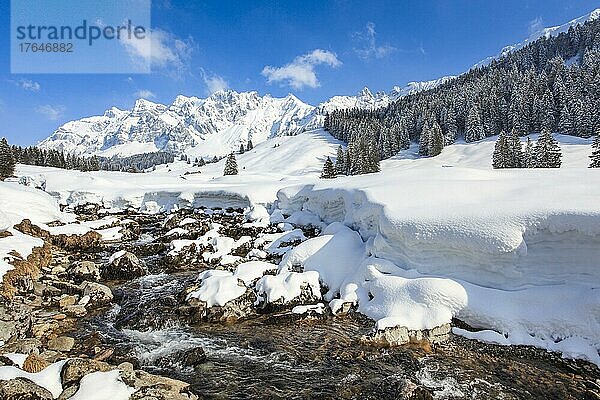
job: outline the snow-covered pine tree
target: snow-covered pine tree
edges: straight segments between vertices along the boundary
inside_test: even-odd
[[[435,120],[431,127],[429,140],[428,147],[428,152],[429,156],[433,157],[438,155],[442,152],[444,145],[444,137],[442,133],[442,130],[439,124]]]
[[[202,157],[201,156],[198,160],[197,158],[195,165],[199,167],[201,167],[205,165],[206,163]]]
[[[224,175],[237,175],[238,171],[236,159],[234,154],[230,153],[227,158],[224,169]]]
[[[509,168],[509,157],[510,157],[507,140],[506,134],[503,130],[498,137],[497,141],[496,141],[492,158],[492,164],[493,168],[498,169]]]
[[[558,128],[560,133],[564,134],[569,135],[573,134],[574,130],[574,125],[573,118],[567,106],[568,105],[564,105],[560,113]]]
[[[344,152],[342,146],[340,145],[337,150],[336,162],[335,165],[336,171],[338,175],[343,175],[347,173],[347,171]]]
[[[600,135],[597,135],[595,138],[593,143],[591,147],[592,147],[592,152],[590,156],[591,162],[589,166],[591,168],[600,168]]]
[[[240,143],[239,154],[244,154],[245,150],[244,146],[245,145],[241,144]]]
[[[535,147],[536,163],[536,168],[560,168],[562,154],[558,143],[552,136],[549,130],[542,130]]]
[[[478,105],[474,103],[470,108],[467,118],[465,128],[465,141],[470,142],[477,141],[485,138],[485,134]]]
[[[510,137],[508,140],[508,145],[510,156],[509,160],[510,168],[522,168],[524,164],[524,154],[523,154],[521,141],[516,129],[512,130]]]
[[[212,160],[212,161],[210,162],[215,163],[219,161],[219,158],[215,155]]]
[[[0,141],[0,180],[4,180],[4,179],[13,175],[15,166],[15,160],[13,156],[12,151],[6,139],[2,138]]]
[[[422,156],[428,156],[429,154],[429,145],[431,134],[430,127],[428,122],[427,121],[423,127],[423,128],[419,137],[419,155]]]
[[[246,151],[249,151],[253,149],[253,144],[251,140],[252,139],[249,139],[246,147]]]
[[[336,178],[336,169],[333,163],[330,158],[331,157],[327,157],[323,167],[322,173],[320,177],[323,179],[329,179]]]
[[[524,167],[527,168],[535,168],[536,164],[535,150],[532,142],[528,136],[527,141],[525,146],[524,157]]]

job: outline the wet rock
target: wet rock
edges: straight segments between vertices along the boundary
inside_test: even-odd
[[[132,253],[125,251],[119,251],[111,256],[108,263],[104,268],[102,272],[102,278],[109,280],[128,280],[137,278],[145,275],[145,269],[143,263]]]
[[[60,298],[58,303],[59,307],[63,308],[74,305],[77,303],[78,299],[79,298],[73,295],[66,295]]]
[[[207,307],[205,302],[193,297],[186,300],[188,307],[184,306],[179,309],[182,315],[187,314],[190,322],[208,321],[211,322],[232,322],[252,316],[257,314],[255,306],[257,296],[252,289],[247,289],[245,293],[236,299],[232,300],[221,306]],[[189,287],[181,296],[185,298],[190,291],[193,291],[194,287]]]
[[[0,381],[0,398],[4,400],[52,400],[53,398],[52,394],[46,389],[34,383],[30,380],[25,378],[18,378],[4,381]]]
[[[437,344],[445,342],[449,339],[451,328],[450,324],[446,324],[427,330],[409,330],[405,327],[399,326],[380,330],[369,336],[364,336],[362,339],[363,343],[384,346],[397,346],[411,343],[420,344],[426,349],[432,344]]]
[[[63,308],[64,313],[70,316],[77,317],[77,318],[85,316],[87,313],[87,311],[84,305],[78,304],[76,305],[71,305]]]
[[[196,400],[199,398],[189,390],[189,384],[181,381],[165,377],[150,374],[144,371],[135,371],[133,383],[127,377],[123,376],[123,381],[130,386],[132,386],[136,389],[135,393],[131,395],[130,400],[180,400]]]
[[[185,367],[195,367],[207,361],[207,357],[202,347],[193,348],[180,350],[163,357],[158,358],[153,364],[162,368],[178,368],[182,366]]]
[[[47,361],[39,355],[38,356],[35,352],[31,352],[24,361],[22,368],[25,372],[36,373],[41,371],[49,365],[48,361]]]
[[[62,368],[61,375],[61,380],[63,387],[66,387],[74,384],[78,384],[82,377],[90,373],[99,371],[104,372],[114,369],[107,363],[90,359],[76,358],[74,359],[69,359]]]
[[[95,308],[110,304],[113,299],[113,295],[111,289],[108,287],[99,283],[93,282],[84,282],[82,285],[84,297],[88,297],[87,307]]]
[[[53,339],[48,342],[48,349],[61,352],[68,352],[74,347],[75,341],[73,338],[65,336],[60,336],[54,339]]]
[[[74,264],[69,270],[69,274],[77,281],[98,281],[100,278],[100,267],[93,262],[89,261],[81,261]]]

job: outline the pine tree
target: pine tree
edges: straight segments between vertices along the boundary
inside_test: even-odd
[[[217,163],[219,160],[219,158],[215,155],[212,160],[212,163]]]
[[[498,169],[509,168],[509,158],[510,156],[506,134],[503,130],[498,137],[495,146],[492,158],[492,164],[493,168]]]
[[[227,158],[224,169],[224,175],[237,175],[238,173],[237,163],[235,157],[236,156],[232,153],[231,152]]]
[[[485,138],[485,134],[481,120],[479,108],[475,103],[470,109],[467,119],[465,129],[465,139],[467,142],[471,142],[479,140]]]
[[[431,128],[429,141],[428,148],[428,152],[429,156],[433,157],[438,155],[442,152],[444,145],[444,139],[441,128],[437,122],[434,122]]]
[[[509,163],[511,168],[522,168],[524,165],[524,157],[522,149],[522,145],[518,133],[514,128],[508,141],[508,146],[510,154],[510,159]]]
[[[524,157],[524,167],[527,168],[535,168],[536,164],[535,150],[532,142],[531,141],[529,137],[528,136],[527,141],[525,146]]]
[[[423,127],[419,139],[419,155],[422,156],[428,156],[429,154],[429,145],[431,134],[429,123],[426,123]]]
[[[244,146],[242,145],[244,144],[240,144],[239,153],[240,154],[244,154],[245,150]]]
[[[337,150],[336,162],[335,165],[336,173],[339,175],[343,175],[347,173],[347,169],[345,161],[345,157],[343,149],[341,145],[340,145]]]
[[[595,138],[593,143],[591,147],[592,147],[592,153],[590,156],[591,162],[589,167],[592,168],[600,168],[600,135],[597,135]]]
[[[14,174],[15,162],[12,151],[6,139],[2,138],[0,141],[0,180],[4,180],[4,179],[13,175]]]
[[[327,157],[323,167],[322,173],[320,177],[323,179],[329,179],[336,178],[336,168],[335,168],[333,163],[330,158],[331,157]]]
[[[252,139],[249,139],[246,147],[246,151],[249,151],[253,149],[253,144],[251,140]]]
[[[537,143],[535,147],[536,163],[536,168],[560,168],[562,154],[558,143],[552,136],[549,130],[543,130],[540,135]]]

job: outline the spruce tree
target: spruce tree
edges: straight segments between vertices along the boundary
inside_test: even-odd
[[[495,146],[492,158],[492,165],[494,169],[498,169],[509,168],[509,158],[510,156],[506,134],[503,130],[498,137]]]
[[[322,173],[320,177],[323,179],[329,179],[336,178],[336,169],[333,163],[330,158],[331,157],[327,157],[323,167]]]
[[[246,147],[246,151],[249,151],[253,149],[253,144],[251,140],[252,139],[249,139]]]
[[[428,152],[429,156],[433,157],[438,155],[442,152],[444,145],[444,139],[441,128],[437,122],[434,122],[431,128],[429,141],[428,148]]]
[[[527,168],[535,168],[536,164],[535,150],[532,142],[528,136],[527,140],[524,153],[524,167]]]
[[[13,175],[15,166],[15,160],[13,156],[12,151],[6,139],[2,138],[0,141],[0,180],[4,180],[4,179]]]
[[[514,128],[508,141],[508,145],[510,154],[510,159],[509,163],[511,168],[522,168],[524,165],[524,157],[522,149],[522,145],[516,129]]]
[[[543,130],[540,135],[537,143],[535,147],[536,163],[536,168],[560,168],[562,154],[558,143],[552,136],[549,130]]]
[[[431,134],[429,123],[426,123],[423,127],[419,139],[419,155],[422,156],[428,156],[429,154],[429,145]]]
[[[592,153],[590,156],[591,162],[589,167],[592,168],[600,168],[600,135],[597,135],[595,138],[593,143],[591,147],[592,147]]]
[[[485,138],[485,134],[481,119],[479,108],[476,103],[470,108],[466,122],[465,131],[465,139],[467,142],[471,142],[479,140]]]
[[[242,145],[244,144],[240,144],[239,153],[240,154],[244,154],[245,150],[244,146]]]
[[[235,157],[234,153],[230,153],[227,158],[224,169],[224,175],[237,175],[238,173],[237,163]]]
[[[342,146],[340,145],[337,150],[336,163],[335,162],[336,173],[339,175],[343,175],[347,173],[347,171],[344,152]]]

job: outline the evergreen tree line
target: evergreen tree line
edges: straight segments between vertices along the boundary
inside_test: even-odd
[[[15,146],[14,145],[10,148],[13,157],[17,163],[31,165],[86,171],[96,171],[100,169],[99,160],[96,156],[88,157],[83,157],[53,149],[46,150],[38,148],[34,146],[27,147]]]
[[[510,168],[560,168],[562,155],[560,147],[558,143],[552,136],[548,129],[544,129],[540,135],[536,144],[534,145],[528,136],[524,150],[519,136],[514,131],[511,135],[501,132],[496,142],[492,158],[492,166],[497,169]]]
[[[100,157],[99,160],[100,169],[110,171],[142,172],[147,169],[153,168],[157,165],[166,164],[174,162],[175,157],[172,153],[164,152],[152,152],[148,153],[138,154],[126,157],[122,157],[114,156],[110,158]],[[187,156],[184,158],[180,158],[183,160],[187,160]]]
[[[12,176],[14,172],[16,161],[11,148],[5,138],[1,138],[0,141],[0,181]]]
[[[388,158],[409,147],[411,142],[419,143],[419,153],[423,156],[435,156],[447,145],[462,137],[469,143],[504,132],[515,132],[519,137],[544,130],[587,138],[600,133],[600,60],[600,19],[574,27],[555,37],[544,37],[485,66],[476,68],[433,89],[404,97],[384,108],[374,110],[354,109],[338,110],[326,115],[324,126],[334,137],[347,143],[352,156],[348,168],[354,173],[362,173],[357,160]]]

